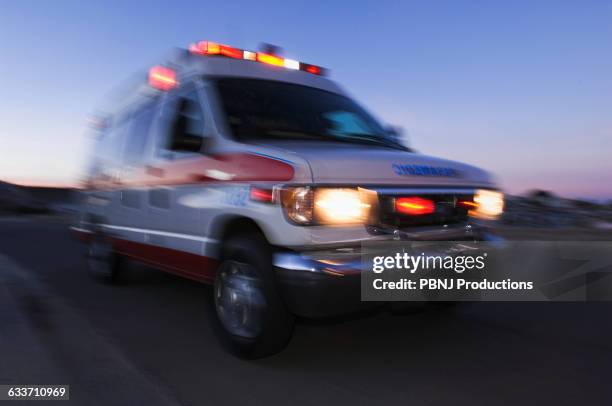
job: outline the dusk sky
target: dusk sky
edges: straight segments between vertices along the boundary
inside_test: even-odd
[[[404,127],[412,145],[420,151],[477,165],[495,173],[506,191],[517,194],[538,187],[569,197],[612,198],[612,1],[498,1],[364,2],[350,1],[306,2],[104,1],[0,1],[0,179],[32,183],[74,183],[81,175],[90,141],[84,136],[87,117],[110,90],[127,77],[158,62],[171,49],[204,38],[253,50],[263,41],[284,47],[286,56],[330,68],[331,76],[383,121]]]

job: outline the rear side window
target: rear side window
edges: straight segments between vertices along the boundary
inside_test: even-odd
[[[147,143],[152,122],[155,114],[155,110],[153,106],[148,106],[136,114],[133,118],[127,137],[123,158],[123,162],[127,165],[136,165],[141,164],[144,160],[144,154]]]

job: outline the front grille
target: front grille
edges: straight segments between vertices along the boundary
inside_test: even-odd
[[[434,193],[422,192],[379,194],[379,204],[378,217],[379,225],[385,227],[392,227],[396,229],[402,229],[411,227],[445,225],[451,225],[468,221],[468,216],[469,206],[461,202],[473,202],[473,191],[459,191]],[[395,200],[401,197],[419,197],[424,199],[428,199],[434,202],[434,212],[430,214],[416,215],[409,215],[396,212],[395,207]]]

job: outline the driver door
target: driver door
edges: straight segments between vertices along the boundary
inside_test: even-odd
[[[145,170],[149,185],[147,202],[148,206],[149,230],[147,238],[149,244],[198,255],[202,255],[204,240],[204,229],[201,216],[202,208],[193,203],[199,193],[202,193],[204,177],[199,176],[198,169],[214,159],[206,154],[210,141],[208,134],[212,134],[204,105],[200,87],[195,83],[190,83],[181,88],[178,92],[168,94],[163,104],[160,118],[155,130],[155,145],[152,159],[146,166]],[[173,261],[166,266],[184,268]]]

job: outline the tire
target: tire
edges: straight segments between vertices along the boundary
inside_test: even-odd
[[[121,258],[114,250],[110,238],[99,230],[94,232],[88,245],[86,258],[88,267],[88,273],[94,280],[109,284],[113,284],[117,283],[119,273],[121,266]]]
[[[212,304],[218,329],[229,350],[240,358],[253,359],[269,356],[279,352],[286,346],[292,334],[294,322],[294,317],[287,309],[278,292],[275,278],[272,267],[272,254],[269,245],[262,235],[254,233],[231,237],[224,245],[222,256],[215,280]]]

